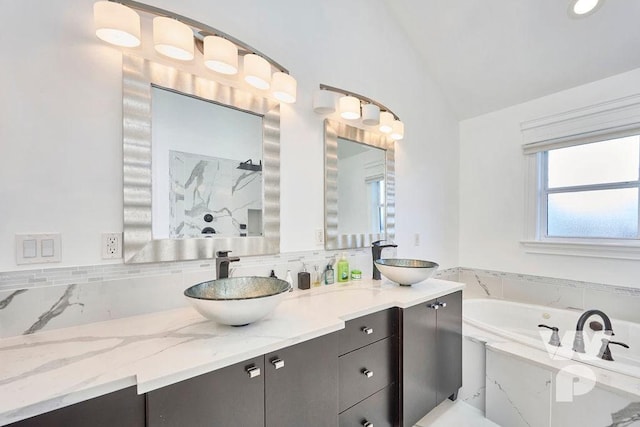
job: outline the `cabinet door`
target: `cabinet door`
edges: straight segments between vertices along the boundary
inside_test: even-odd
[[[436,312],[439,311],[429,307],[436,302],[434,300],[402,310],[401,357],[401,418],[403,426],[412,426],[436,406],[438,373]]]
[[[148,427],[164,426],[223,427],[264,427],[264,358],[261,356],[153,391],[147,394],[147,407]],[[260,375],[256,372],[253,368],[260,369]]]
[[[8,425],[12,427],[84,427],[88,426],[97,427],[128,426],[126,427],[145,427],[145,395],[137,395],[135,387],[125,389],[59,409],[51,412]]]
[[[438,404],[457,392],[462,385],[462,291],[454,293],[438,298],[438,302],[447,305],[437,310],[438,342],[438,381],[437,402]]]
[[[304,425],[319,427],[337,427],[338,409],[338,334],[333,333],[265,355],[265,385],[266,427],[298,427]],[[237,426],[244,425],[236,422]]]

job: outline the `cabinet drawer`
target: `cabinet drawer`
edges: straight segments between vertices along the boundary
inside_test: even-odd
[[[392,385],[387,387],[340,414],[339,419],[339,427],[363,427],[366,423],[370,423],[375,427],[391,427],[395,425],[395,411],[394,390],[395,386]]]
[[[339,354],[344,354],[365,346],[381,339],[394,335],[397,315],[397,309],[392,308],[355,319],[346,322],[345,329],[340,331],[339,342]]]
[[[386,338],[373,344],[339,357],[339,411],[342,412],[395,381],[395,370],[394,343],[392,338]]]

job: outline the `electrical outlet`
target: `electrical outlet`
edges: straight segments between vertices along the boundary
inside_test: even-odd
[[[414,236],[414,246],[418,247],[419,245],[420,247],[420,233],[415,233]]]
[[[315,232],[315,244],[318,245],[323,245],[324,243],[324,230],[322,229],[316,229]]]
[[[122,258],[122,233],[102,233],[102,259],[115,259]]]

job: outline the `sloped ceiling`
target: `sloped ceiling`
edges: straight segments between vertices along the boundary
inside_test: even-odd
[[[570,0],[385,0],[391,13],[400,23],[414,47],[460,119],[468,118],[503,108],[640,67],[640,0],[604,0],[604,4],[592,15],[581,18],[570,17],[568,13]]]

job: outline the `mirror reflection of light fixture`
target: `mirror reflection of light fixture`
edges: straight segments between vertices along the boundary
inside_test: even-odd
[[[380,118],[380,109],[377,105],[369,103],[362,106],[362,124],[367,125],[374,126],[379,124]]]
[[[133,9],[121,4],[108,1],[99,1],[94,4],[94,18],[97,37],[108,43],[123,47],[136,47],[140,45],[140,17]]]
[[[161,54],[182,61],[195,59],[194,43],[202,54],[203,63],[207,68],[222,74],[233,75],[238,73],[239,56],[244,56],[244,80],[250,85],[261,90],[272,88],[271,96],[284,104],[296,102],[297,82],[284,67],[245,43],[217,29],[184,16],[153,6],[146,5],[133,0],[104,0],[94,3],[94,18],[97,37],[108,43],[124,47],[134,47],[140,45],[141,38],[140,17],[137,12],[143,12],[153,17],[153,40],[156,51]]]
[[[322,114],[333,114],[336,110],[336,98],[334,92],[327,90],[318,90],[314,92],[313,101],[313,109],[315,113]]]
[[[244,80],[252,86],[262,90],[266,90],[270,88],[271,72],[271,65],[263,58],[255,54],[248,54],[244,56],[244,73],[245,75]]]
[[[288,74],[281,72],[275,72],[272,77],[272,90],[274,97],[282,102],[289,103],[293,103],[296,101],[297,83],[295,79]]]
[[[379,130],[383,133],[388,134],[392,132],[392,124],[394,120],[394,118],[393,114],[387,111],[384,111],[380,113],[380,117]]]
[[[392,127],[391,138],[395,140],[399,140],[403,139],[404,135],[404,123],[399,120],[394,120],[392,124]]]
[[[177,60],[186,61],[194,59],[194,49],[193,32],[190,27],[175,19],[166,17],[155,17],[153,20],[153,36],[155,49],[161,54]]]
[[[341,117],[348,120],[355,120],[361,117],[360,103],[359,99],[351,95],[348,95],[340,97],[339,102],[339,108]]]
[[[336,95],[340,95],[338,106],[338,112],[343,119],[352,121],[362,117],[361,122],[363,126],[375,126],[379,132],[389,136],[394,140],[400,140],[404,138],[404,123],[400,121],[400,118],[387,107],[369,98],[352,92],[322,84],[320,84],[313,97],[313,108],[315,113],[322,114],[332,114],[336,111],[335,104]]]
[[[234,75],[238,72],[238,47],[230,41],[218,36],[206,36],[203,41],[203,47],[204,63],[206,67],[221,74]]]

